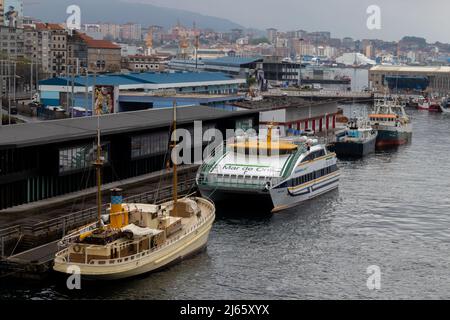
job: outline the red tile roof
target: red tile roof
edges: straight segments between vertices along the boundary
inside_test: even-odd
[[[110,41],[104,40],[96,40],[89,36],[83,33],[80,33],[80,37],[84,40],[89,48],[104,49],[120,49],[120,46],[119,46],[115,44]]]
[[[36,29],[39,30],[64,30],[64,28],[62,25],[54,23],[36,23]]]

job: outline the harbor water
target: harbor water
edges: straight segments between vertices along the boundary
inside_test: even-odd
[[[65,285],[65,279],[51,277],[44,282],[4,282],[0,287],[0,299],[244,299],[450,299],[450,161],[450,116],[408,109],[414,126],[412,143],[397,149],[375,153],[363,159],[339,161],[342,175],[339,189],[287,211],[272,215],[250,204],[244,207],[240,202],[218,207],[218,216],[206,251],[188,260],[157,273],[125,281],[93,284],[82,282],[82,290],[69,291]],[[371,291],[367,285],[369,266],[378,266],[381,271],[381,289]],[[367,105],[342,106],[348,116],[356,112],[367,113]]]

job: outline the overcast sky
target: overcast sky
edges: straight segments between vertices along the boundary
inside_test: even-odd
[[[135,2],[148,2],[156,5],[193,11],[200,13],[229,19],[246,27],[254,27],[260,29],[274,27],[283,30],[289,30],[304,29],[308,31],[331,31],[333,37],[377,38],[387,40],[398,40],[405,35],[412,35],[425,37],[430,42],[438,41],[450,43],[450,0],[127,0]],[[366,23],[368,16],[366,10],[369,5],[378,5],[381,9],[381,30],[367,30]]]

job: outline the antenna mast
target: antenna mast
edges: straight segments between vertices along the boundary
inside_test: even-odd
[[[173,165],[173,200],[174,204],[173,211],[174,216],[178,215],[177,214],[178,191],[178,185],[177,168],[177,164],[173,157],[173,152],[176,146],[176,141],[177,119],[177,105],[175,100],[173,103],[173,123],[172,140],[171,157]]]
[[[99,109],[97,112],[97,140],[96,155],[96,159],[94,163],[96,169],[97,185],[97,205],[98,225],[99,229],[103,223],[101,218],[102,214],[102,192],[101,188],[102,184],[102,174],[103,160],[101,154],[102,150],[101,149],[101,142],[100,119],[100,115],[101,111]]]

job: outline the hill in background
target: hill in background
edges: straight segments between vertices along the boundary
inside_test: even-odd
[[[228,31],[234,28],[243,28],[242,26],[226,19],[203,15],[193,12],[156,6],[150,4],[134,3],[123,0],[24,0],[24,14],[48,22],[64,22],[67,18],[66,9],[69,5],[76,4],[80,6],[82,13],[82,23],[108,22],[122,24],[130,22],[141,24],[144,27],[151,25],[158,25],[168,28],[174,25],[179,21],[182,25],[191,26],[195,20],[197,28],[209,28],[219,31]]]

